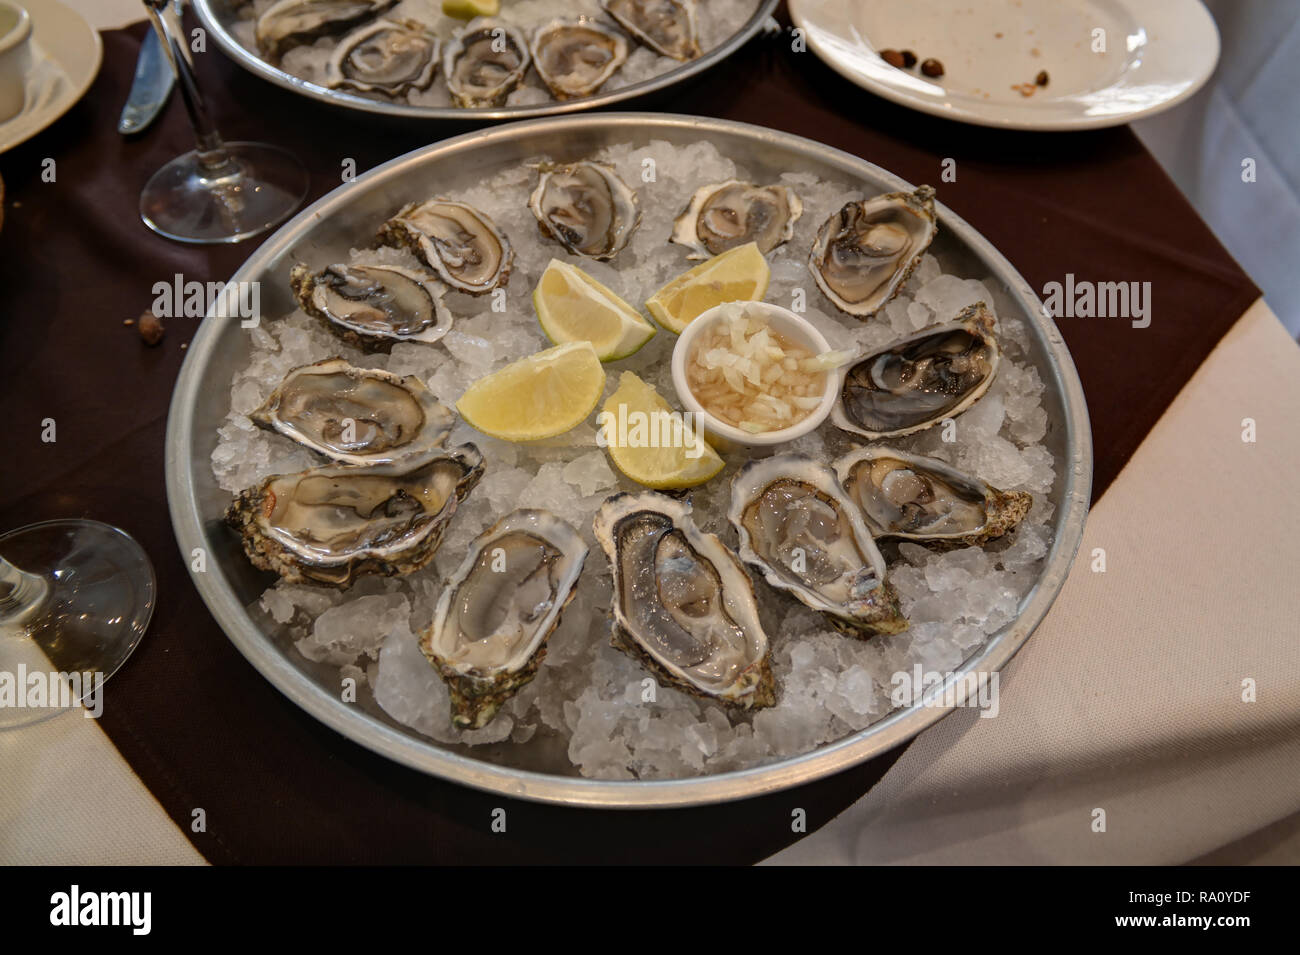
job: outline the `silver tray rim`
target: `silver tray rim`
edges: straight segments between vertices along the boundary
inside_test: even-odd
[[[196,15],[228,57],[246,70],[283,88],[317,101],[342,108],[407,119],[468,122],[518,120],[598,109],[652,94],[665,88],[688,80],[730,56],[757,34],[776,9],[780,0],[760,0],[754,14],[729,38],[697,59],[682,64],[641,82],[590,97],[524,106],[484,108],[431,107],[381,101],[310,83],[271,64],[243,46],[227,28],[227,21],[214,11],[214,0],[189,0]]]
[[[1048,358],[1046,385],[1057,392],[1064,414],[1064,463],[1054,539],[1041,575],[1022,602],[1022,611],[921,702],[897,711],[858,732],[801,755],[747,769],[672,780],[598,780],[517,769],[444,750],[435,742],[388,725],[326,691],[281,653],[251,617],[218,565],[190,576],[213,617],[248,661],[285,696],[336,732],[373,751],[422,772],[485,791],[538,802],[576,806],[631,809],[699,806],[768,794],[834,775],[906,742],[951,712],[924,702],[952,687],[959,702],[964,698],[962,678],[971,671],[1000,671],[1035,631],[1059,593],[1081,544],[1091,491],[1093,450],[1087,406],[1072,357],[1033,289],[992,244],[943,204],[936,203],[943,228],[976,254],[1027,313],[1027,325]],[[906,181],[856,156],[809,139],[745,123],[673,114],[643,113],[604,113],[512,123],[455,137],[401,155],[325,195],[269,237],[230,278],[231,282],[254,279],[309,234],[318,223],[346,208],[358,185],[391,183],[422,164],[452,161],[462,154],[527,140],[535,132],[579,135],[590,129],[626,130],[628,137],[653,129],[692,130],[698,134],[723,133],[821,160],[855,177],[882,182],[890,189],[913,188]],[[200,323],[178,377],[168,415],[165,462],[169,509],[180,552],[188,567],[194,547],[214,552],[204,527],[194,481],[194,415],[207,364],[231,321],[209,316]]]

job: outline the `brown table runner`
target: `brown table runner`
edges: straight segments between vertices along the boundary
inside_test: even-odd
[[[104,69],[86,98],[51,129],[0,158],[9,203],[0,237],[0,391],[9,438],[0,468],[0,529],[68,515],[91,517],[126,528],[156,563],[160,596],[151,629],[132,660],[107,687],[102,727],[164,808],[207,858],[217,863],[374,862],[754,862],[792,842],[791,809],[802,807],[813,830],[864,794],[902,750],[825,780],[768,797],[702,809],[649,812],[600,812],[534,805],[469,790],[398,766],[333,733],[290,703],[242,659],[206,611],[178,554],[167,513],[163,480],[164,417],[193,321],[171,320],[163,344],[148,349],[123,321],[151,306],[152,284],[178,273],[202,281],[226,279],[256,247],[188,248],[157,238],[138,221],[137,197],[149,174],[193,143],[179,102],[144,136],[125,141],[114,131],[145,28],[106,32]],[[1060,319],[1087,393],[1096,447],[1094,497],[1102,493],[1178,391],[1258,292],[1127,128],[1072,134],[1020,134],[959,125],[897,108],[846,83],[784,35],[762,37],[695,82],[644,107],[751,122],[807,136],[866,158],[913,182],[939,182],[942,158],[957,159],[958,181],[942,183],[941,199],[992,241],[1037,289],[1052,281],[1150,281],[1154,305],[1149,328],[1114,319]],[[200,78],[227,139],[266,139],[291,149],[313,168],[312,200],[339,184],[340,139],[362,169],[471,127],[408,126],[329,109],[251,77],[214,50],[198,57]],[[507,807],[508,833],[491,833],[491,811]],[[189,832],[195,808],[206,810],[207,832]],[[40,441],[45,418],[57,421],[57,442]],[[55,159],[55,181],[41,178],[45,159]]]

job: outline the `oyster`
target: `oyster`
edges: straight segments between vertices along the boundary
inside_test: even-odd
[[[769,706],[775,702],[775,685],[769,662],[768,640],[760,622],[752,583],[736,556],[714,535],[701,532],[690,518],[690,504],[658,493],[617,494],[603,502],[594,520],[594,531],[610,562],[613,573],[613,645],[637,658],[662,681],[707,699],[747,709]]]
[[[404,207],[381,228],[380,239],[390,245],[407,247],[436,272],[441,280],[454,289],[476,295],[483,294],[507,283],[514,256],[510,242],[487,215],[468,205],[442,198],[436,198],[420,203],[412,203]]]
[[[255,32],[257,46],[268,59],[275,63],[289,49],[328,34],[343,31],[373,17],[377,17],[396,4],[399,0],[281,0],[269,7],[256,19]]]
[[[407,574],[423,567],[432,559],[446,527],[462,501],[483,473],[482,455],[473,444],[449,450],[438,449],[401,464],[361,468],[335,465],[272,477],[240,493],[227,510],[226,522],[242,535],[245,552],[256,568],[274,571],[291,583],[314,581],[347,588],[360,574]]]
[[[562,611],[573,596],[589,548],[568,523],[543,510],[520,509],[509,514],[471,542],[467,556],[449,580],[440,597],[431,626],[421,634],[420,648],[447,684],[450,692],[453,724],[463,728],[481,729],[519,688],[533,679],[546,652],[545,641],[559,624]]]
[[[431,343],[442,337],[451,326],[452,318],[443,301],[445,287],[431,276],[396,266],[332,264],[317,274],[304,264],[298,264],[290,271],[290,285],[301,308],[308,314],[320,320],[343,341],[368,351],[389,351],[393,343],[413,341]]]
[[[343,38],[332,54],[326,69],[326,85],[332,88],[346,88],[363,92],[381,92],[390,96],[397,96],[415,89],[426,89],[431,85],[438,65],[440,42],[423,24],[415,21],[381,19],[361,27]]]
[[[756,242],[760,251],[765,254],[792,238],[795,224],[802,214],[802,202],[793,191],[782,185],[759,186],[748,182],[731,180],[704,186],[696,191],[687,207],[676,219],[670,241],[687,246],[693,250],[690,259],[703,259],[750,242]]]
[[[439,402],[416,376],[401,377],[385,371],[356,368],[341,358],[332,358],[291,370],[264,404],[249,415],[254,424],[281,433],[304,446],[344,464],[367,466],[398,463],[403,459],[421,456],[442,445],[454,424],[455,413]]]
[[[976,545],[995,539],[1012,530],[1026,516],[1033,502],[1029,492],[1000,490],[941,461],[885,447],[865,447],[852,450],[833,464],[848,496],[858,505],[868,529],[877,537],[887,537],[940,545]]]
[[[822,614],[840,631],[855,636],[900,632],[908,626],[899,609],[897,594],[887,580],[885,562],[854,504],[844,495],[831,469],[801,454],[783,454],[751,461],[733,476],[728,517],[739,536],[741,558],[761,573],[772,586],[787,592]]]
[[[609,165],[590,161],[582,161],[563,165],[543,164],[539,166],[539,180],[531,196],[529,205],[543,233],[561,243],[570,252],[599,260],[609,260],[624,248],[639,225],[641,216],[636,192],[624,183]]]
[[[869,317],[893,298],[937,233],[933,188],[925,184],[912,192],[897,192],[846,204],[823,224],[813,244],[809,265],[816,283],[836,307],[847,313],[863,318]]]
[[[601,0],[601,6],[610,16],[639,41],[656,52],[680,61],[686,61],[699,57],[702,52],[698,39],[695,0]]]
[[[536,72],[558,100],[565,100],[594,94],[620,67],[627,59],[628,43],[622,35],[586,17],[571,20],[557,19],[538,27],[531,40],[531,55]]]
[[[874,439],[905,435],[925,429],[965,411],[986,392],[995,377],[1000,360],[1000,348],[992,333],[993,319],[983,301],[964,309],[953,322],[932,326],[862,358],[848,369],[841,387],[840,399],[832,410],[832,420],[838,428]]]
[[[478,18],[456,33],[444,48],[444,73],[451,98],[456,106],[467,108],[502,106],[508,96],[521,82],[529,67],[531,59],[526,38],[518,28],[494,18]]]

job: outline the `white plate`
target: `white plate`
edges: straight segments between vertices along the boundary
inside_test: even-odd
[[[984,126],[1034,130],[1072,130],[1119,125],[1170,108],[1193,94],[1210,77],[1218,59],[1219,39],[1214,20],[1199,0],[811,0],[789,0],[790,14],[816,55],[844,77],[881,97],[924,112]],[[879,50],[913,50],[919,64],[909,70],[892,67],[880,58]],[[938,79],[926,78],[919,70],[920,60],[938,58],[946,72]],[[1044,69],[1050,83],[1025,97],[1013,86],[1029,83]],[[1104,31],[1104,52],[1093,51],[1098,30]]]
[[[96,77],[102,61],[102,44],[99,34],[81,15],[57,0],[18,0],[29,12],[33,23],[34,69],[45,79],[35,97],[29,85],[28,104],[18,116],[0,124],[0,153],[7,151],[48,127],[70,109],[86,92]]]

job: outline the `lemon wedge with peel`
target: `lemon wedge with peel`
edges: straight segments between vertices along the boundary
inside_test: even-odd
[[[702,484],[718,474],[724,467],[724,461],[698,434],[691,421],[672,409],[666,400],[650,385],[631,372],[624,372],[615,391],[604,403],[598,419],[604,444],[614,465],[627,477],[647,487],[658,489],[682,489]]]
[[[533,293],[533,302],[543,332],[555,344],[586,340],[592,343],[600,361],[610,361],[625,358],[636,352],[656,334],[656,329],[626,302],[608,288],[575,266],[552,258]]]
[[[752,242],[727,251],[698,265],[666,284],[645,303],[649,312],[664,328],[678,334],[701,313],[723,302],[747,300],[761,300],[767,290],[770,279],[770,268],[756,244]]]
[[[442,12],[448,16],[465,20],[470,20],[479,16],[494,16],[499,13],[500,5],[499,0],[442,0]]]
[[[521,359],[473,383],[455,404],[467,424],[486,434],[508,441],[527,441],[552,437],[570,430],[586,419],[598,403],[605,387],[605,374],[591,342],[581,341],[561,345]]]

